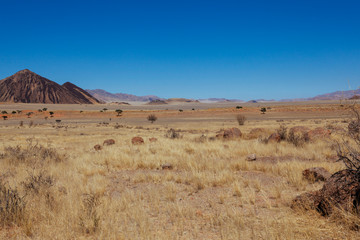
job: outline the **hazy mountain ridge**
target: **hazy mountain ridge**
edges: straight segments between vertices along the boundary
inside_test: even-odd
[[[129,101],[135,101],[146,102],[154,100],[163,100],[163,99],[157,96],[153,95],[141,96],[137,96],[132,94],[118,93],[111,93],[106,91],[102,89],[93,89],[95,90],[86,89],[87,92],[96,98],[102,101],[106,102],[110,102]]]

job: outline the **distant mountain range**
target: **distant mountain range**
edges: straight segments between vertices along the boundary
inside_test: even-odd
[[[152,95],[142,96],[138,96],[130,94],[120,93],[111,93],[101,89],[97,89],[93,90],[86,89],[86,91],[92,95],[94,97],[102,101],[106,102],[110,102],[129,101],[134,101],[147,102],[155,100],[163,100],[162,98]]]
[[[101,102],[79,87],[69,82],[62,85],[60,85],[33,72],[27,69],[23,69],[15,74],[0,81],[0,102],[27,103],[49,103],[72,104],[97,104]]]
[[[69,82],[60,85],[33,72],[27,69],[24,69],[7,78],[0,80],[0,102],[29,103],[50,103],[73,104],[94,104],[116,102],[148,102],[152,104],[166,104],[180,102],[202,102],[206,103],[217,102],[245,102],[238,99],[215,98],[201,99],[198,100],[181,98],[173,98],[165,99],[154,95],[138,96],[130,94],[120,93],[111,93],[101,89],[89,90],[84,90],[77,86]],[[360,89],[355,90],[339,91],[323,94],[310,98],[284,99],[279,101],[299,101],[322,100],[358,99],[360,98]],[[276,100],[255,99],[248,102],[272,102]]]
[[[289,101],[307,101],[326,100],[339,100],[344,99],[342,100],[349,99],[350,99],[357,95],[360,95],[360,89],[356,89],[358,90],[337,91],[334,92],[318,95],[314,97],[308,98],[303,98],[287,99],[279,100],[284,102]]]

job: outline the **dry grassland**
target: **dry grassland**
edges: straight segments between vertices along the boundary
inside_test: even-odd
[[[357,219],[350,215],[341,214],[327,218],[313,212],[297,211],[290,208],[291,200],[302,192],[320,189],[323,183],[312,183],[302,178],[302,170],[311,167],[324,167],[332,173],[344,168],[343,164],[336,161],[336,153],[333,147],[334,140],[343,138],[341,130],[333,131],[331,138],[321,139],[298,147],[286,141],[278,143],[265,143],[261,141],[261,135],[267,136],[276,131],[282,123],[288,127],[295,126],[345,128],[346,124],[337,119],[286,120],[282,122],[274,120],[249,120],[242,126],[238,127],[234,114],[230,114],[227,121],[214,121],[204,115],[202,120],[181,122],[181,116],[176,123],[161,121],[161,113],[157,122],[150,125],[142,115],[135,124],[125,118],[122,123],[104,120],[97,123],[79,124],[64,121],[57,124],[52,120],[41,122],[34,118],[34,125],[29,126],[29,119],[24,118],[24,125],[2,123],[0,130],[1,229],[0,238],[5,239],[359,239],[359,232],[352,228]],[[239,127],[243,133],[243,138],[235,140],[209,140],[219,128]],[[116,143],[96,152],[93,147],[107,139],[114,139]],[[164,136],[171,127],[180,130],[181,138],[171,139]],[[146,142],[142,145],[131,145],[131,138],[135,136],[142,136]],[[248,134],[254,128],[264,128],[265,132],[255,136]],[[246,161],[246,155],[256,153],[257,161]],[[167,163],[173,166],[172,170],[164,170],[161,166]],[[158,142],[149,142],[150,137],[158,138]]]

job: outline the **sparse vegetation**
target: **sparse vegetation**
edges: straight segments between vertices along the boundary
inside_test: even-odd
[[[8,116],[4,115],[2,116],[3,120],[7,120]]]
[[[52,117],[54,116],[54,112],[52,111],[49,112],[51,118]]]
[[[149,116],[148,114],[147,120],[151,122],[152,123],[156,121],[157,119],[156,115],[152,114],[150,114]]]
[[[124,110],[118,109],[115,110],[115,111],[117,114],[117,116],[121,116],[121,115],[123,111]]]
[[[268,110],[264,107],[263,106],[260,110],[262,114],[266,114],[264,113]]]
[[[236,116],[236,119],[237,121],[240,126],[245,124],[246,119],[247,118],[243,115],[240,114]]]
[[[236,106],[236,109],[242,109],[244,107],[240,106]]]
[[[27,112],[26,114],[29,119],[33,113],[34,112]]]
[[[15,236],[22,239],[52,239],[58,237],[64,239],[170,239],[174,238],[197,239],[356,239],[359,231],[353,228],[358,222],[354,215],[342,214],[325,218],[311,211],[294,211],[289,208],[292,199],[300,193],[319,188],[320,183],[310,183],[302,177],[302,171],[308,167],[321,166],[333,173],[344,168],[343,162],[333,162],[336,152],[327,138],[314,141],[309,144],[296,145],[287,139],[291,128],[298,125],[300,121],[290,121],[285,117],[281,125],[274,119],[259,115],[259,106],[254,106],[249,113],[252,120],[241,127],[244,138],[225,140],[214,137],[219,130],[234,127],[234,107],[228,109],[225,115],[213,110],[196,112],[194,121],[177,113],[177,108],[167,111],[145,111],[129,112],[121,125],[115,121],[106,124],[92,123],[76,123],[72,120],[66,121],[69,129],[52,127],[49,123],[41,124],[43,115],[35,114],[36,128],[21,128],[11,125],[12,121],[4,122],[0,139],[4,143],[0,148],[0,211],[2,222],[1,236]],[[284,141],[260,144],[256,138],[245,138],[254,128],[265,129],[264,136],[268,137],[272,133],[278,133]],[[300,123],[311,129],[332,124],[333,133],[330,137],[341,141],[342,135],[336,133],[336,127],[350,124],[330,119],[316,125],[313,120]],[[139,125],[150,113],[161,116],[161,123],[151,128]],[[80,115],[78,110],[72,113],[80,119],[99,114],[98,109],[94,108]],[[3,199],[14,198],[20,207],[1,208]],[[101,150],[94,150],[94,146],[112,137],[116,144],[109,146],[101,146]],[[133,145],[131,141],[136,135],[145,139],[142,145]],[[254,161],[247,161],[246,156],[254,153],[258,158]],[[67,114],[59,110],[59,116],[69,119]],[[224,117],[226,121],[213,121],[219,116]],[[349,145],[356,147],[350,140]],[[13,195],[4,195],[5,191]]]

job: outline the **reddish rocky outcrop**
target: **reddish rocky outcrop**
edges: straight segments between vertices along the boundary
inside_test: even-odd
[[[97,151],[102,150],[102,146],[98,144],[97,143],[94,147],[95,150]]]
[[[219,132],[218,133],[216,136],[218,138],[229,139],[240,138],[242,135],[241,131],[237,128],[228,128],[230,129],[226,129]]]
[[[144,144],[144,141],[142,137],[133,137],[131,141],[133,145],[137,145]]]
[[[326,181],[329,177],[330,179],[331,175],[327,170],[322,167],[312,167],[314,168],[305,169],[302,173],[304,178],[311,181]]]
[[[303,126],[296,126],[294,127],[293,127],[289,129],[289,133],[300,134],[306,134],[311,130],[307,127]]]
[[[316,128],[312,130],[308,131],[308,133],[307,133],[310,140],[314,140],[328,137],[331,135],[331,131],[329,129],[321,128],[323,127],[320,127]]]
[[[158,139],[153,137],[148,139],[150,140],[148,141],[153,142],[157,142]]]
[[[268,134],[266,129],[264,128],[254,128],[253,130],[252,128],[248,135],[248,138],[251,139],[258,138],[262,136],[264,136]]]
[[[115,140],[113,139],[108,139],[104,141],[103,144],[105,146],[107,146],[115,144]]]
[[[268,142],[274,142],[279,143],[281,141],[281,137],[279,133],[274,133],[270,135],[268,139]]]

